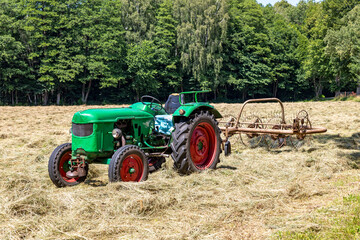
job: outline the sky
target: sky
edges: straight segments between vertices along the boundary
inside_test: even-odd
[[[277,2],[281,0],[257,0],[258,3],[262,3],[265,6],[270,3],[272,5],[273,5]],[[294,6],[298,5],[296,4],[301,0],[288,0],[286,1]]]

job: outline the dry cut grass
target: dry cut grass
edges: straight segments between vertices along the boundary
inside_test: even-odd
[[[339,199],[358,194],[359,188],[360,173],[357,169],[360,164],[360,102],[315,102],[311,103],[285,103],[287,117],[291,117],[302,108],[309,110],[312,122],[328,128],[328,133],[314,137],[312,144],[297,150],[287,147],[277,150],[267,150],[264,146],[249,150],[236,143],[233,146],[233,154],[228,157],[221,156],[221,161],[217,170],[188,176],[180,176],[172,170],[172,158],[168,159],[163,169],[149,176],[148,181],[140,183],[120,183],[108,184],[106,165],[90,165],[90,174],[85,183],[75,187],[59,189],[52,184],[47,174],[47,161],[55,146],[72,141],[67,131],[70,127],[72,115],[77,111],[88,108],[87,106],[56,107],[0,107],[0,239],[250,239],[293,238],[291,234],[311,231],[319,234],[333,227],[331,221],[315,221],[322,217],[328,217],[323,212],[341,212],[340,208],[334,207]],[[216,108],[224,115],[238,114],[241,104],[215,104]],[[254,112],[273,114],[273,104],[254,104]]]

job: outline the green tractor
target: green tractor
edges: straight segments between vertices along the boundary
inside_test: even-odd
[[[221,142],[220,133],[216,119],[223,116],[207,102],[198,102],[198,94],[207,91],[193,91],[170,95],[164,107],[159,100],[151,96],[142,96],[140,101],[126,108],[91,109],[74,113],[71,130],[72,138],[72,143],[66,143],[57,147],[50,156],[48,168],[50,178],[57,187],[63,187],[76,185],[86,180],[89,164],[94,163],[109,164],[108,175],[110,182],[123,181],[145,181],[149,173],[160,168],[165,161],[165,157],[171,155],[174,162],[174,168],[181,174],[187,174],[215,168],[219,160]],[[186,103],[185,96],[191,96],[194,101]]]

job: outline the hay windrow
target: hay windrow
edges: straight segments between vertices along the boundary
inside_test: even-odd
[[[52,107],[0,107],[2,117],[0,128],[0,239],[265,239],[273,237],[279,231],[320,231],[332,226],[313,224],[312,217],[318,210],[329,206],[333,201],[353,193],[358,193],[360,176],[360,137],[359,102],[315,102],[313,103],[285,103],[287,120],[296,115],[297,110],[308,109],[312,123],[328,128],[328,132],[314,137],[312,144],[296,150],[287,147],[279,150],[268,150],[264,147],[246,149],[233,138],[233,154],[228,157],[221,156],[221,161],[217,170],[186,176],[180,176],[172,170],[172,160],[168,158],[164,168],[149,176],[148,181],[141,183],[120,183],[108,184],[107,175],[107,165],[91,165],[88,179],[82,184],[76,187],[61,189],[56,188],[49,179],[47,171],[47,162],[52,150],[58,145],[72,140],[68,132],[74,112],[89,108],[85,106]],[[239,111],[241,104],[214,104],[223,115],[229,116]],[[267,115],[274,113],[271,107],[276,105],[267,103],[255,105],[255,112]]]

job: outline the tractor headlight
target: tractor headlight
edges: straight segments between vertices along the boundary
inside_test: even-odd
[[[114,130],[113,128],[112,135],[114,139],[119,139],[122,135],[122,131],[120,129],[116,128]]]
[[[180,115],[184,115],[185,114],[185,110],[181,109],[179,111]]]

